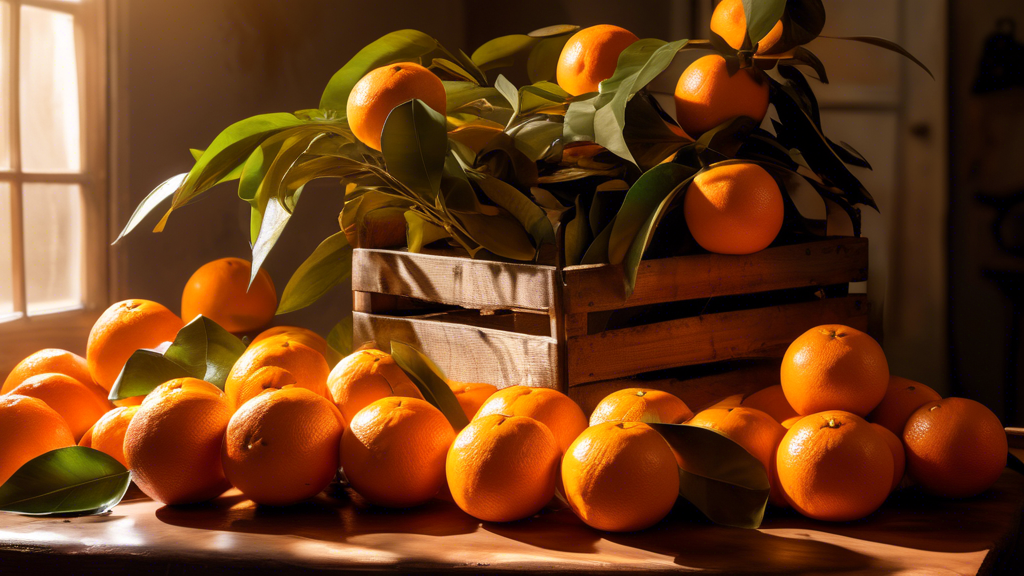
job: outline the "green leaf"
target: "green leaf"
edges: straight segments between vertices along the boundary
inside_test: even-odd
[[[513,137],[516,148],[534,162],[542,160],[551,154],[553,149],[561,140],[563,132],[562,122],[547,121],[543,116],[538,116],[511,129],[508,133]]]
[[[903,47],[891,41],[881,38],[865,36],[845,37],[820,36],[823,38],[852,41],[863,43],[879,47],[896,53],[902,55],[912,61],[926,72],[934,80],[934,76],[928,67]]]
[[[445,58],[434,58],[429,68],[440,70],[456,78],[464,81],[475,82],[473,75],[467,71],[461,66],[450,60]]]
[[[660,220],[668,210],[679,193],[684,192],[696,174],[692,174],[669,192],[649,215],[638,230],[623,260],[625,297],[630,297],[635,287],[637,272],[643,255],[649,245]]]
[[[646,172],[631,186],[615,219],[609,239],[608,259],[611,264],[618,264],[622,262],[648,217],[666,197],[690,176],[696,173],[696,169],[674,163],[665,163],[657,166]]]
[[[824,26],[826,19],[825,10],[821,0],[788,0],[782,19],[783,24],[781,37],[778,43],[770,49],[769,53],[780,53],[788,51],[797,46],[806,44],[818,37]]]
[[[564,35],[569,35],[576,32],[581,28],[578,25],[564,24],[553,25],[540,28],[528,33],[528,36],[541,39]]]
[[[538,39],[522,34],[515,34],[495,38],[486,42],[474,51],[471,56],[472,61],[481,69],[485,71],[505,65],[508,60],[524,53],[538,43]]]
[[[490,105],[504,105],[504,100],[495,88],[488,86],[479,86],[472,82],[460,81],[442,81],[446,92],[446,108],[449,115],[454,113],[464,106],[479,101],[485,101]]]
[[[549,81],[555,78],[557,64],[563,49],[570,36],[566,34],[550,37],[541,40],[534,45],[530,51],[527,61],[527,73],[531,83],[542,81]]]
[[[545,243],[554,243],[554,232],[545,212],[527,196],[508,183],[484,174],[484,177],[475,181],[489,199],[512,214],[523,226],[533,238],[536,246]]]
[[[172,196],[184,181],[188,173],[181,173],[166,180],[149,193],[146,197],[136,208],[125,227],[114,242],[114,245],[140,224],[142,220],[160,205],[164,201]]]
[[[799,45],[790,52],[778,55],[783,57],[778,59],[777,64],[782,65],[805,65],[811,67],[818,76],[818,80],[824,84],[828,84],[828,79],[826,71],[823,64],[818,57],[809,50]]]
[[[512,109],[512,114],[506,127],[511,125],[517,116],[519,112],[520,103],[519,98],[519,90],[509,81],[503,75],[499,75],[495,81],[494,85],[496,90],[508,101]]]
[[[255,279],[261,266],[283,232],[293,213],[284,208],[279,199],[275,197],[270,199],[260,220],[259,232],[252,248],[252,254],[250,286]],[[297,191],[293,196],[293,202],[297,204],[302,192]]]
[[[329,333],[326,339],[327,345],[340,356],[343,357],[350,355],[354,349],[353,340],[353,320],[351,315],[347,315],[335,325]]]
[[[750,39],[751,45],[755,45],[765,37],[782,17],[787,4],[787,0],[743,0],[743,6],[747,27],[747,34]]]
[[[343,281],[351,275],[352,247],[347,241],[343,232],[338,232],[324,240],[304,262],[300,265],[283,290],[276,314],[282,314],[303,308],[313,303],[330,289]]]
[[[588,220],[588,215],[582,204],[583,194],[576,196],[575,205],[575,217],[566,225],[565,236],[565,248],[566,266],[579,265],[591,241],[592,235]]]
[[[758,528],[761,524],[770,490],[768,476],[762,463],[736,443],[716,430],[692,425],[654,423],[649,425],[661,434],[680,457],[683,463],[680,469],[680,496],[692,503],[714,522],[728,526],[744,528]]]
[[[660,164],[685,146],[689,145],[692,140],[673,131],[662,117],[656,104],[654,97],[645,90],[639,93],[627,104],[623,137],[630,151],[641,170],[648,170]]]
[[[477,213],[451,212],[454,217],[465,229],[472,240],[496,255],[514,260],[525,261],[532,260],[536,254],[536,249],[531,242],[530,237],[522,224],[507,212],[502,211],[498,215],[490,216]]]
[[[179,331],[170,347],[164,352],[163,356],[186,370],[194,377],[210,383],[223,390],[229,372],[240,356],[245,352],[246,346],[243,342],[211,319],[200,315],[188,323]]]
[[[0,510],[29,515],[73,515],[100,514],[107,512],[121,501],[130,483],[130,472],[113,457],[92,448],[73,446],[54,450],[34,458],[22,466],[0,487]]]
[[[593,240],[583,256],[580,263],[583,264],[603,264],[608,263],[608,253],[611,234],[614,227],[614,217],[611,223],[605,226]]]
[[[139,349],[132,353],[120,372],[111,389],[108,398],[113,401],[139,396],[145,396],[157,387],[166,382],[178,378],[195,377],[190,371],[167,358],[159,351],[147,349]]]
[[[432,109],[420,100],[415,99],[395,107],[387,117],[382,132],[381,147],[389,173],[401,182],[431,203],[439,191],[445,160],[448,150],[445,117]]]
[[[407,223],[407,247],[410,252],[417,253],[421,251],[424,246],[439,240],[450,237],[450,233],[442,227],[428,220],[421,214],[411,210],[407,210],[404,215]]]
[[[429,358],[419,350],[409,345],[396,340],[391,340],[391,354],[395,361],[417,386],[425,399],[441,411],[451,424],[453,428],[457,431],[467,426],[469,422],[457,399],[447,383],[447,379],[442,370]]]

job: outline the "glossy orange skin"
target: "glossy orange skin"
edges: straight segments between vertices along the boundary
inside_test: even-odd
[[[566,395],[553,389],[522,386],[512,386],[500,390],[491,396],[480,408],[475,418],[496,414],[502,414],[508,416],[523,416],[536,419],[546,426],[554,436],[559,448],[564,452],[580,433],[588,427],[588,420],[578,405]]]
[[[744,398],[740,405],[744,407],[760,410],[768,414],[778,422],[781,423],[795,416],[798,416],[797,412],[790,406],[784,395],[781,385],[773,385],[758,391]]]
[[[423,399],[422,393],[388,353],[374,349],[364,349],[352,353],[336,365],[328,377],[327,384],[331,397],[347,421],[351,421],[359,411],[374,401],[391,396],[398,396]]]
[[[353,133],[362,143],[376,150],[381,150],[382,131],[386,120],[391,111],[399,105],[417,98],[442,115],[446,114],[447,98],[444,86],[439,78],[423,66],[412,62],[401,62],[379,67],[369,72],[355,84],[349,96],[346,107],[346,114],[349,125]]]
[[[0,395],[0,485],[7,481],[21,466],[34,458],[52,450],[75,445],[74,437],[70,428],[61,416],[39,399],[12,394]]]
[[[281,336],[267,339],[249,347],[235,363],[227,377],[224,390],[230,406],[235,410],[267,388],[280,388],[287,385],[293,385],[308,389],[330,400],[330,395],[326,385],[329,369],[323,355],[300,342]]]
[[[103,400],[107,399],[107,391],[94,382],[85,358],[65,350],[51,348],[38,351],[19,362],[9,374],[0,390],[0,394],[8,393],[25,380],[36,375],[48,373],[55,373],[67,375],[93,390],[95,394]]]
[[[560,54],[556,67],[556,83],[569,94],[576,95],[598,91],[600,82],[609,78],[614,74],[619,56],[625,49],[638,40],[637,36],[626,29],[613,25],[596,25],[578,31],[566,42]]]
[[[759,123],[764,119],[768,109],[769,85],[761,72],[753,69],[742,69],[730,77],[725,60],[721,55],[713,54],[697,59],[681,75],[675,89],[676,120],[685,133],[695,138],[707,131],[735,117],[746,116]]]
[[[746,18],[743,6],[742,0],[721,0],[713,12],[710,23],[710,29],[724,39],[734,49],[740,49],[746,36]],[[770,51],[781,39],[783,27],[780,19],[763,39],[759,40],[757,54],[764,54]]]
[[[894,474],[890,492],[894,491],[901,484],[906,468],[906,453],[901,438],[892,433],[890,430],[876,423],[871,423],[872,428],[881,435],[889,447],[894,460]]]
[[[13,389],[10,393],[37,398],[44,402],[58,413],[70,426],[76,442],[81,439],[88,429],[109,410],[113,408],[110,402],[99,397],[94,390],[71,377],[63,374],[51,373],[32,376]]]
[[[774,241],[782,227],[784,212],[782,193],[774,179],[759,165],[744,163],[733,163],[714,167],[697,175],[688,187],[684,201],[684,216],[688,227],[694,238],[701,247],[711,252],[723,254],[750,254],[766,248]]]
[[[133,299],[112,304],[99,318],[91,329],[88,340],[86,358],[89,371],[94,381],[108,393],[128,358],[138,349],[152,349],[165,342],[172,342],[184,324],[180,318],[161,304],[147,300]]]
[[[283,336],[299,342],[312,348],[324,355],[329,367],[333,367],[341,360],[341,356],[329,347],[325,339],[317,333],[305,328],[293,326],[277,326],[266,329],[251,340],[250,346],[272,337],[279,337]]]
[[[692,417],[693,413],[684,402],[674,395],[660,390],[637,388],[628,388],[611,393],[599,402],[590,417],[589,422],[590,427],[604,422],[621,421],[673,423],[683,423]]]
[[[89,446],[113,457],[127,467],[127,460],[124,453],[125,436],[129,425],[133,418],[140,408],[139,404],[115,408],[106,414],[93,426]],[[84,437],[80,445],[86,445]]]
[[[468,420],[472,420],[483,404],[497,391],[497,387],[491,384],[481,383],[461,382],[450,380],[448,383],[449,387],[455,395]]]
[[[898,437],[902,437],[905,425],[910,416],[919,408],[925,404],[940,400],[941,396],[931,388],[921,383],[897,376],[890,375],[885,395],[882,400],[869,416],[869,421],[876,423],[886,428]]]
[[[200,314],[212,320],[230,332],[241,333],[256,330],[268,324],[273,318],[277,308],[277,293],[273,282],[266,270],[260,269],[250,287],[251,262],[240,258],[222,258],[207,263],[196,270],[183,288],[181,307],[182,317],[187,323]]]

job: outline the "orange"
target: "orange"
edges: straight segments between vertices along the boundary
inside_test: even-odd
[[[781,385],[774,385],[755,392],[743,399],[740,405],[744,407],[755,409],[766,413],[780,423],[798,415],[786,399]]]
[[[508,416],[523,416],[533,418],[545,425],[552,433],[560,450],[564,452],[576,438],[588,425],[587,419],[578,405],[566,395],[549,388],[538,388],[523,386],[511,386],[498,391],[487,400],[476,414],[476,418],[494,414],[502,414]]]
[[[797,415],[786,419],[781,422],[782,426],[788,430],[798,421],[803,418],[803,416]]]
[[[784,210],[782,194],[775,180],[759,165],[745,163],[733,163],[714,167],[699,173],[689,185],[684,200],[684,217],[688,228],[699,245],[710,252],[724,254],[750,254],[768,247],[775,239],[782,227]]]
[[[237,333],[253,331],[266,325],[272,320],[277,308],[277,293],[269,273],[264,269],[259,270],[250,287],[251,263],[246,260],[232,257],[215,260],[203,265],[188,279],[182,294],[181,309],[183,321],[189,322],[200,314],[212,320],[230,332]]]
[[[698,59],[688,66],[681,75],[675,89],[676,120],[685,133],[695,137],[735,117],[746,116],[759,123],[764,119],[768,108],[769,85],[762,72],[752,68],[742,69],[730,77],[724,57],[713,54]]]
[[[108,400],[102,399],[89,387],[69,376],[62,374],[52,373],[32,376],[16,387],[11,393],[36,398],[44,402],[58,413],[68,423],[77,442],[95,422],[113,407]]]
[[[940,400],[941,396],[931,388],[923,384],[904,378],[890,375],[889,381],[885,395],[879,404],[869,416],[869,420],[886,428],[898,437],[902,437],[904,427],[911,414],[925,404]]]
[[[92,447],[92,437],[93,431],[95,426],[91,426],[86,432],[78,442],[78,446],[85,447]]]
[[[286,386],[265,390],[239,408],[230,419],[222,447],[222,462],[227,479],[247,497],[259,504],[281,506],[303,501],[313,497],[329,485],[336,475],[339,465],[339,446],[345,423],[335,406],[326,398],[304,388]]]
[[[351,421],[360,410],[376,400],[391,396],[398,396],[423,399],[422,393],[388,353],[374,349],[365,349],[354,352],[338,363],[330,373],[327,383],[332,398],[347,421]]]
[[[1008,444],[1005,431],[998,418],[984,405],[966,398],[948,398],[926,404],[914,412],[907,421],[902,437],[906,450],[908,474],[928,492],[936,495],[959,498],[973,496],[986,490],[998,479],[1007,463]]]
[[[13,394],[0,395],[0,486],[4,483],[23,465],[34,458],[53,450],[75,445],[74,437],[70,428],[60,415],[39,399]]]
[[[250,344],[251,345],[272,337],[285,336],[312,348],[324,355],[330,368],[338,363],[337,362],[341,360],[341,356],[329,346],[323,337],[309,329],[293,326],[275,326],[267,329],[257,335]]]
[[[559,464],[562,454],[553,436],[546,426],[532,418],[492,414],[477,417],[457,435],[448,452],[445,465],[447,481],[454,501],[466,513],[483,521],[506,522],[518,520],[534,515],[554,497]]]
[[[640,530],[653,525],[666,516],[675,503],[679,490],[679,475],[677,463],[672,450],[662,436],[647,424],[638,422],[606,422],[588,428],[575,440],[566,452],[561,465],[561,473],[567,499],[573,511],[589,526],[602,530],[618,532]]]
[[[884,501],[890,492],[894,475],[894,457],[884,438],[867,422],[855,414],[836,410],[806,416],[790,428],[782,440],[777,453],[776,468],[781,487],[788,501],[801,514],[815,519],[831,521],[848,521],[862,518],[874,512]]]
[[[468,420],[472,420],[482,405],[497,391],[497,387],[493,385],[484,383],[473,383],[450,380],[448,383],[449,387],[455,395]]]
[[[724,39],[728,45],[737,50],[741,48],[747,32],[747,23],[742,0],[722,0],[716,7],[712,15],[709,28]],[[756,54],[765,54],[775,46],[782,37],[782,23],[780,19],[765,37],[760,40],[757,47]]]
[[[3,384],[0,394],[9,392],[28,378],[39,374],[50,373],[64,374],[73,378],[95,392],[101,399],[106,400],[107,396],[107,391],[96,385],[89,371],[86,359],[74,353],[63,350],[50,348],[37,351],[19,362],[9,374]]]
[[[221,494],[230,486],[225,478],[221,462],[221,445],[231,414],[231,409],[225,395],[215,385],[193,378],[180,378],[162,384],[148,395],[128,425],[123,444],[126,461],[136,484],[150,498],[169,505],[189,504],[207,501]]]
[[[715,408],[722,408],[739,407],[742,403],[744,394],[733,394],[722,399],[704,409]]]
[[[885,396],[889,380],[888,364],[881,346],[868,334],[844,325],[832,324],[812,328],[793,341],[784,355],[780,373],[782,386],[786,399],[798,414],[806,415],[827,410],[843,410],[864,417],[874,409]]]
[[[609,78],[614,74],[620,54],[639,38],[631,32],[616,25],[596,25],[578,31],[566,42],[557,61],[556,74],[557,84],[568,93],[575,95],[598,91],[600,82]]]
[[[678,424],[684,422],[692,417],[693,413],[682,400],[670,393],[658,390],[639,388],[628,388],[611,393],[599,402],[589,419],[589,426],[611,421],[654,422]]]
[[[444,86],[440,79],[426,68],[413,62],[400,62],[376,68],[365,75],[356,83],[348,97],[346,112],[348,123],[354,135],[367,146],[376,150],[381,150],[381,136],[386,119],[392,110],[399,105],[417,98],[442,115],[446,114],[447,97]]]
[[[890,449],[894,460],[894,473],[890,492],[896,489],[902,481],[906,466],[906,459],[905,450],[903,446],[902,440],[888,429],[876,423],[872,423],[871,426],[883,438]]]
[[[287,337],[281,336],[265,340],[248,348],[236,362],[229,373],[225,383],[224,391],[233,411],[267,388],[280,388],[286,385],[293,385],[308,389],[326,398],[331,399],[326,384],[330,370],[322,354],[311,348]]]
[[[109,392],[125,363],[136,350],[144,348],[151,349],[165,342],[173,341],[177,333],[184,325],[179,317],[159,303],[140,299],[120,301],[107,308],[91,329],[88,340],[86,357],[88,368],[95,382]]]
[[[445,484],[445,458],[456,434],[445,416],[436,408],[422,399],[403,397],[387,397],[373,402],[358,412],[342,435],[341,448],[341,462],[343,470],[353,489],[373,504],[390,507],[409,507],[423,504],[435,496]]]
[[[139,405],[132,405],[115,408],[106,414],[93,426],[89,446],[113,457],[127,467],[128,466],[124,450],[125,438],[128,427],[133,418],[140,409]],[[84,445],[81,441],[80,445]]]

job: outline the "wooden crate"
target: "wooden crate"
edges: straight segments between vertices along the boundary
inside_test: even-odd
[[[755,254],[740,256],[703,254],[642,261],[633,295],[624,300],[621,268],[609,265],[554,266],[482,260],[439,253],[412,253],[398,250],[356,249],[353,262],[354,341],[375,343],[386,350],[393,338],[420,347],[453,379],[486,382],[502,387],[519,384],[556,388],[571,395],[587,412],[611,390],[637,384],[627,380],[644,374],[644,385],[673,391],[694,407],[727,394],[752,391],[777,382],[779,361],[791,340],[815,325],[836,322],[867,330],[867,301],[863,294],[849,294],[848,283],[867,280],[867,239],[842,237],[769,248]]]

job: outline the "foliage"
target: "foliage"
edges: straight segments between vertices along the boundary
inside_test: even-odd
[[[31,460],[18,469],[0,488],[0,510],[30,515],[76,515],[101,514],[111,509],[121,501],[130,483],[130,472],[114,458],[95,449],[76,446],[71,446],[50,451]]]

